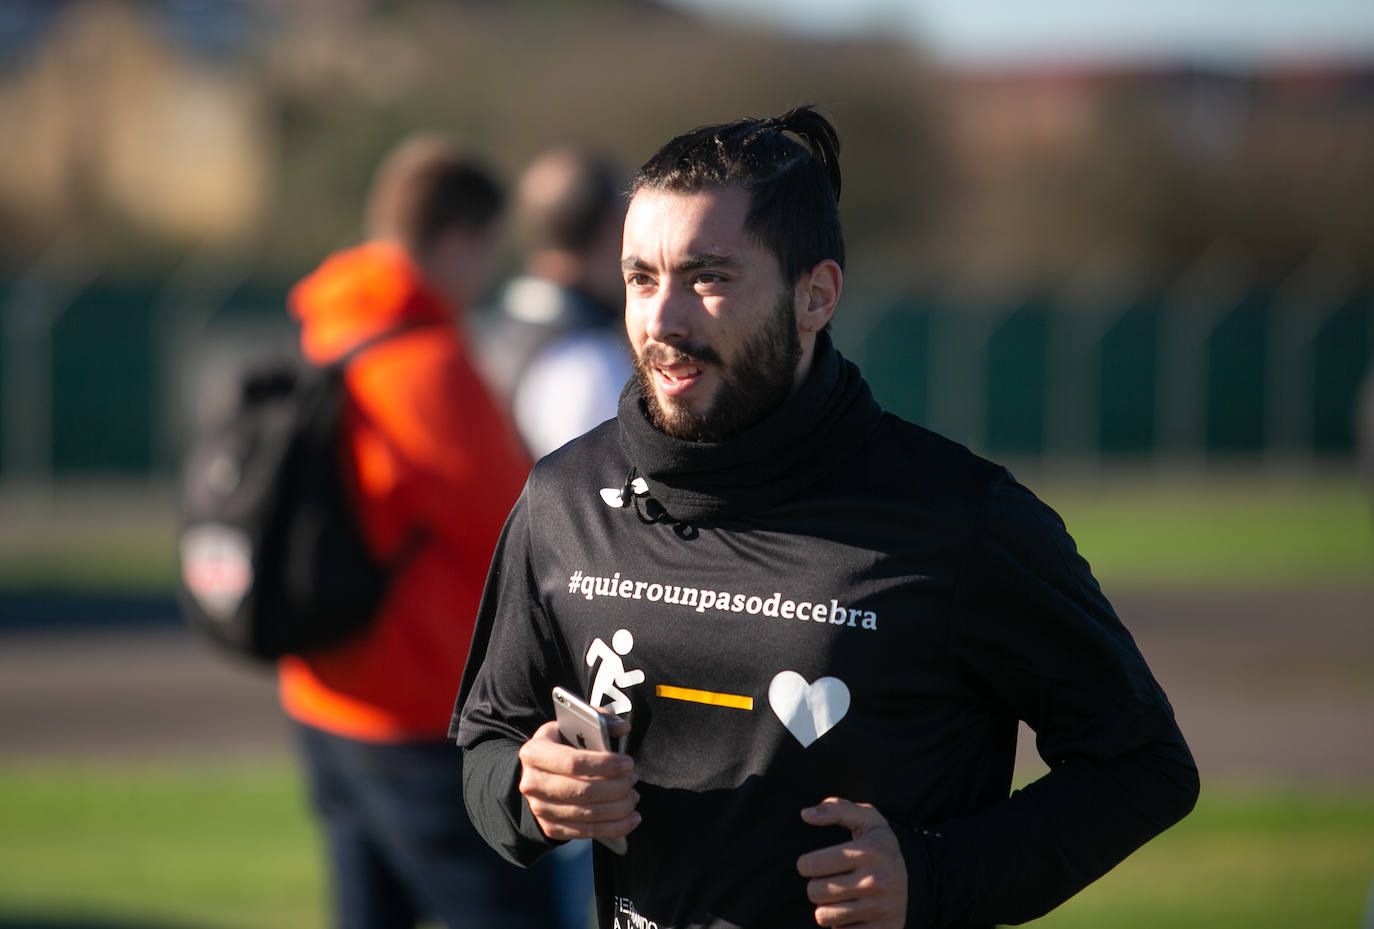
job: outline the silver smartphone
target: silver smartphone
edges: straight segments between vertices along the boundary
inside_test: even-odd
[[[560,735],[567,744],[583,749],[598,751],[613,751],[608,725],[605,716],[585,701],[561,687],[555,687],[552,692]],[[615,853],[623,855],[627,850],[627,842],[624,836],[598,838],[597,840]]]

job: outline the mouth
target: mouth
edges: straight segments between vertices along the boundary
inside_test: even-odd
[[[694,364],[682,363],[678,364],[654,366],[653,370],[659,388],[666,396],[677,396],[687,391],[701,379],[703,373],[702,368]]]
[[[707,366],[715,360],[713,351],[703,346],[693,346],[673,347],[650,345],[642,354],[637,365],[647,375],[651,374],[656,392],[663,398],[679,397],[690,391],[706,377]]]

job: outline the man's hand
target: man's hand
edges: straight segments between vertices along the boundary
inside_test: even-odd
[[[522,772],[519,787],[544,834],[551,839],[563,840],[625,836],[640,823],[640,814],[634,810],[640,797],[634,789],[635,778],[633,760],[625,754],[580,749],[563,742],[554,720],[542,725],[519,750]]]
[[[851,829],[852,841],[811,852],[798,858],[797,869],[801,875],[810,879],[807,885],[808,900],[816,904],[815,917],[817,925],[828,927],[864,927],[868,929],[903,929],[907,905],[907,876],[905,864],[896,837],[886,819],[871,805],[830,797],[816,806],[802,810],[802,818],[809,824],[820,826],[837,825]]]

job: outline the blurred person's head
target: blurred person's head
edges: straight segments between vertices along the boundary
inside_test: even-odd
[[[375,172],[367,203],[367,231],[369,238],[398,241],[432,283],[459,305],[470,305],[479,297],[495,269],[496,222],[504,202],[503,190],[484,162],[439,135],[424,134],[410,137],[390,151]]]
[[[562,147],[547,151],[530,164],[520,178],[515,192],[514,221],[517,238],[525,253],[525,269],[530,274],[585,293],[618,309],[623,297],[619,269],[620,244],[625,208],[624,190],[626,173],[616,161],[595,151],[571,147]]]
[[[830,122],[809,106],[769,119],[751,118],[700,128],[669,141],[636,172],[624,230],[622,269],[626,290],[626,327],[636,358],[636,376],[654,424],[672,436],[700,441],[720,441],[747,429],[781,404],[809,372],[818,333],[827,326],[842,288],[844,249],[837,204],[840,187],[838,135]]]

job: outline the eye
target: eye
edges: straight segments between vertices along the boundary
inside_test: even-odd
[[[638,288],[652,286],[652,280],[649,275],[641,272],[631,272],[625,276],[626,286]]]
[[[694,276],[693,280],[695,285],[710,286],[721,284],[725,281],[725,277],[718,273],[710,271],[703,271]]]

